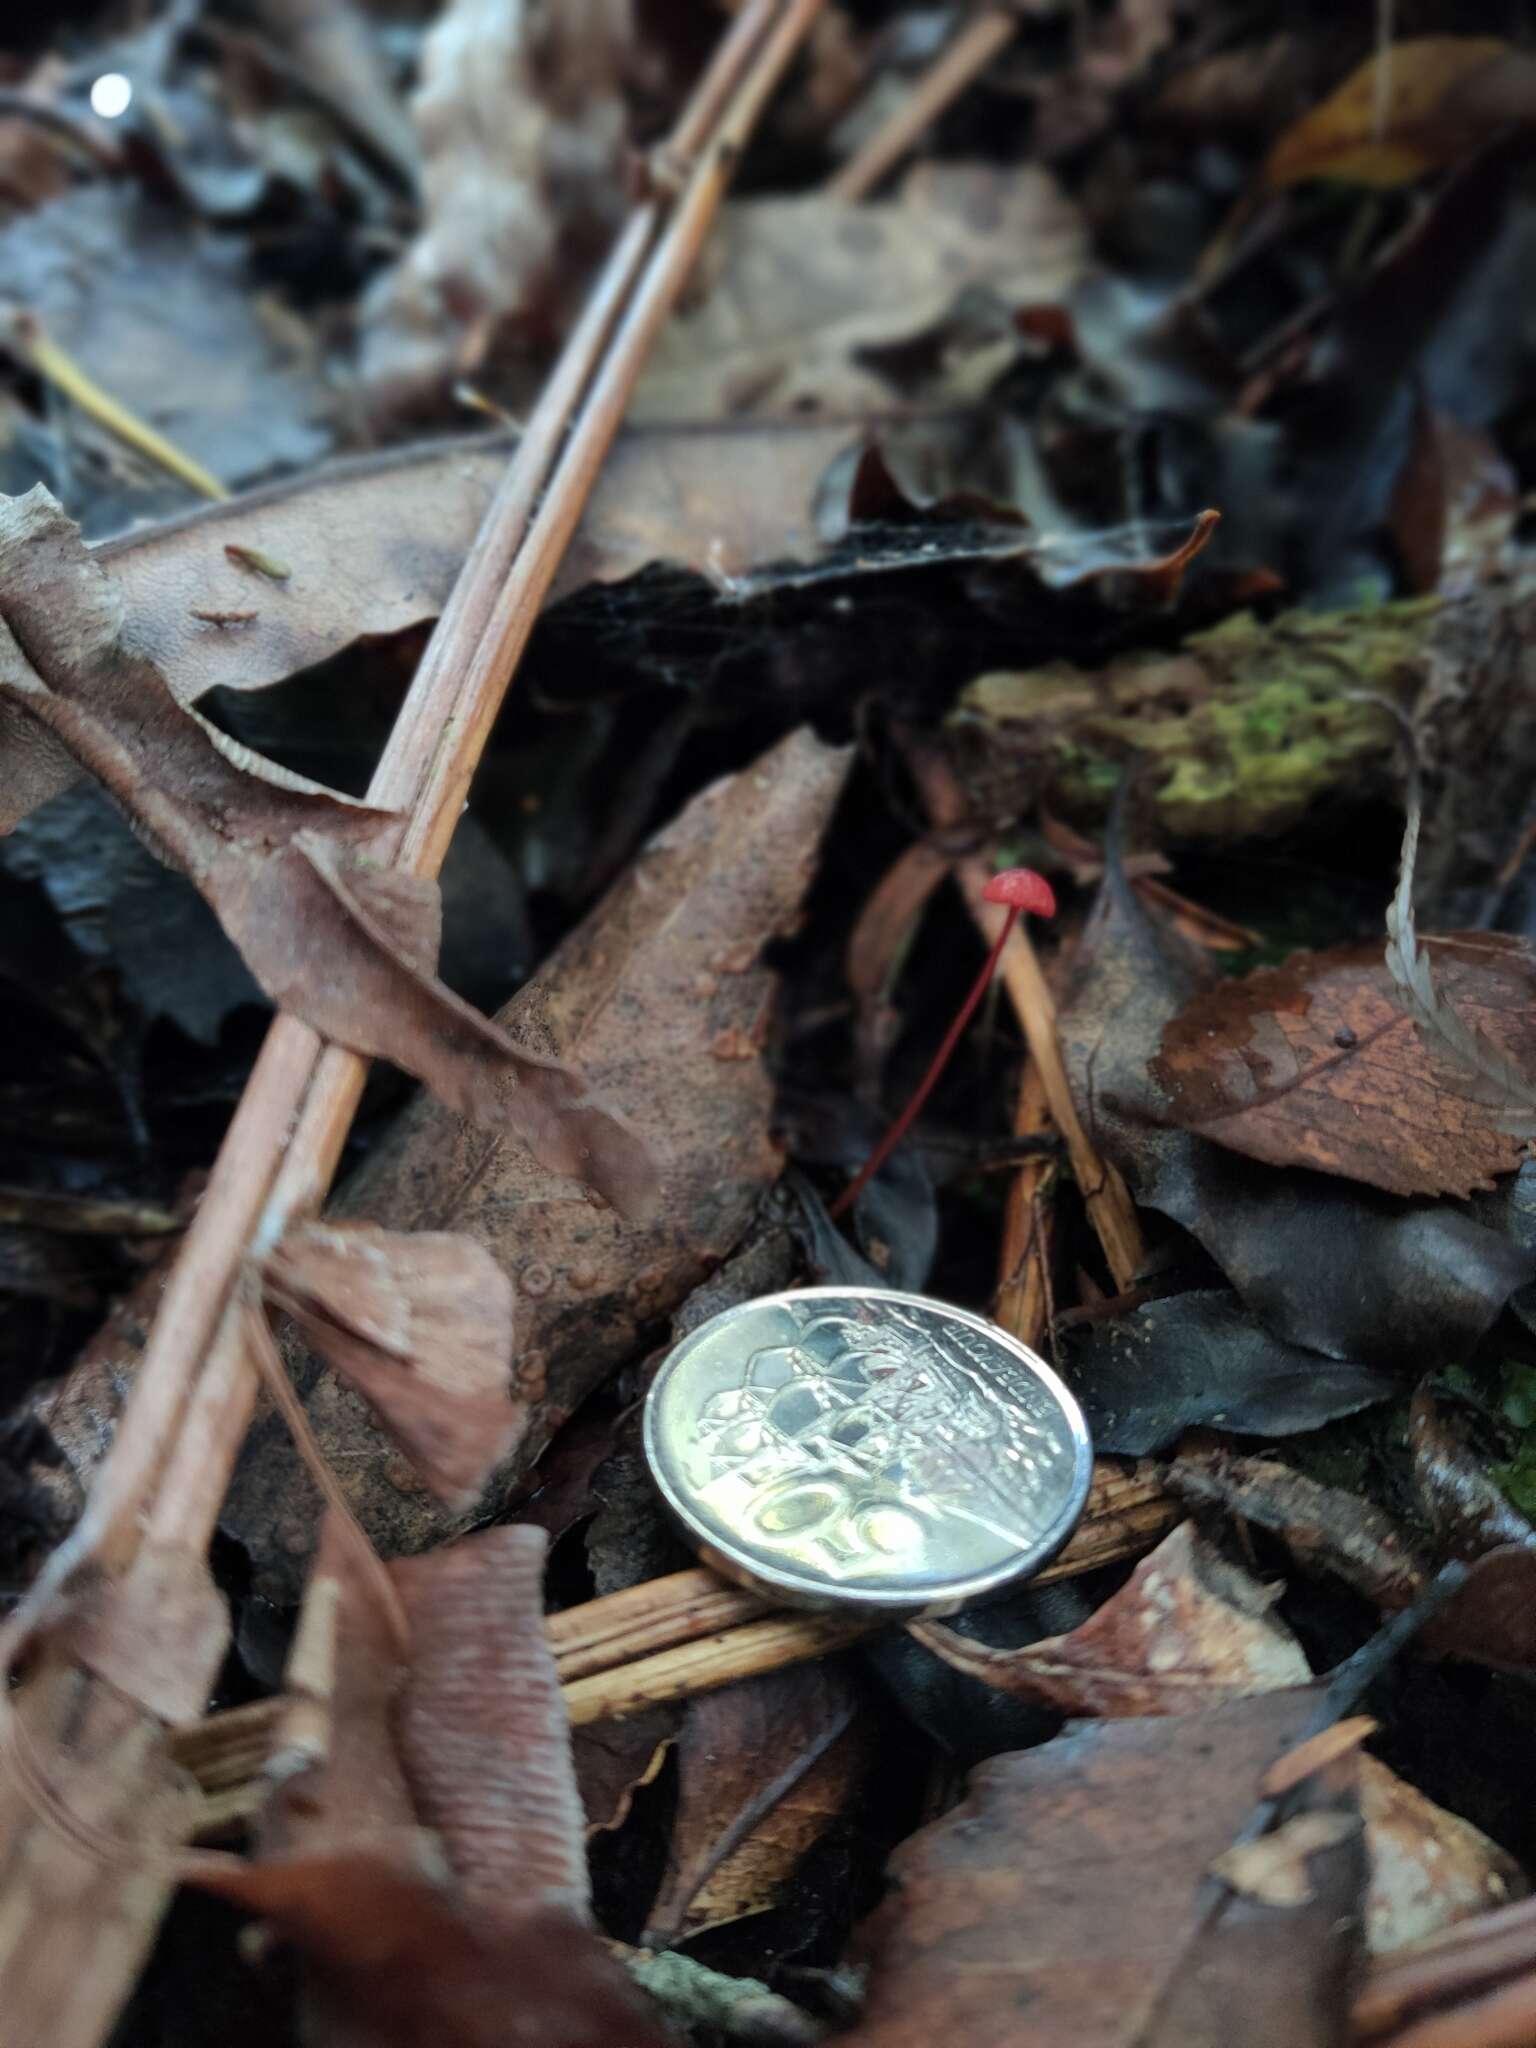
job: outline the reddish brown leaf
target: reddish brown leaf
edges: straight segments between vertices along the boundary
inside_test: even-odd
[[[545,1905],[513,1915],[480,1913],[460,1903],[440,1879],[362,1850],[198,1872],[198,1884],[256,1916],[294,1944],[309,1961],[318,1985],[316,2048],[517,2048],[670,2048],[669,2036],[623,1969],[569,1910]]]
[[[1018,2048],[1026,2026],[1030,2048],[1130,2048],[1161,1998],[1190,1976],[1194,1897],[1212,1860],[1228,1848],[1256,1802],[1260,1777],[1300,1735],[1312,1709],[1311,1693],[1276,1692],[1196,1714],[1108,1723],[1070,1732],[1032,1751],[992,1758],[972,1772],[966,1801],[902,1845],[891,1861],[898,1888],[865,1927],[861,1945],[872,1966],[867,2016],[848,2038],[849,2048],[931,2048],[935,2042],[963,2041],[967,2048]],[[1247,1978],[1225,2031],[1208,2023],[1183,2032],[1184,2048],[1332,2048],[1341,2041],[1346,1972],[1355,1948],[1363,1863],[1357,1847],[1327,1874],[1326,1895],[1314,1904],[1281,1909],[1234,1900],[1217,1928],[1235,1927],[1234,1949]],[[1233,1988],[1222,1972],[1200,1969],[1213,1988]]]
[[[183,869],[205,895],[266,994],[326,1036],[359,1052],[388,1057],[438,1089],[459,1113],[517,1132],[552,1170],[586,1179],[624,1210],[643,1210],[655,1189],[649,1156],[625,1124],[592,1102],[581,1079],[557,1062],[522,1049],[433,978],[439,917],[435,886],[376,866],[392,852],[399,820],[331,794],[258,760],[176,703],[156,669],[133,649],[118,591],[84,549],[77,529],[42,487],[0,508],[0,696],[44,741],[23,748],[18,788],[26,801],[57,785],[57,742],[94,774],[164,859]],[[25,723],[0,728],[0,740],[15,742]]]
[[[1497,1109],[1457,1095],[1443,1056],[1428,1049],[1397,995],[1380,948],[1348,946],[1291,960],[1198,993],[1166,1028],[1151,1071],[1167,1095],[1171,1120],[1244,1154],[1272,1164],[1315,1168],[1402,1194],[1468,1194],[1518,1167],[1525,1147],[1497,1126]],[[1522,940],[1474,932],[1424,941],[1442,999],[1513,1063],[1536,1064],[1536,960]]]
[[[389,1567],[403,1598],[412,1631],[411,1670],[394,1718],[399,1748],[419,1817],[438,1832],[467,1904],[491,1910],[556,1902],[584,1913],[588,1894],[581,1808],[572,1767],[570,1730],[543,1622],[543,1569],[548,1540],[541,1529],[507,1526],[491,1529]]]
[[[1309,1667],[1291,1632],[1270,1613],[1275,1595],[1230,1563],[1187,1522],[1173,1531],[1094,1615],[1071,1634],[1008,1650],[992,1649],[937,1622],[910,1623],[911,1633],[955,1668],[1002,1691],[1047,1701],[1070,1713],[1123,1716],[1187,1712],[1262,1691],[1307,1683]]]

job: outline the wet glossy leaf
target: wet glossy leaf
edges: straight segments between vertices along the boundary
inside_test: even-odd
[[[1166,1446],[1187,1428],[1201,1423],[1242,1434],[1287,1435],[1309,1430],[1399,1392],[1402,1378],[1386,1368],[1330,1360],[1268,1334],[1231,1292],[1196,1291],[1146,1305],[1080,1335],[1069,1353],[1072,1379],[1099,1450],[1140,1456]]]

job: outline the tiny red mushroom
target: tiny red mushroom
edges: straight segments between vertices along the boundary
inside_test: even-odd
[[[1014,923],[1022,910],[1050,918],[1056,910],[1055,894],[1044,877],[1026,867],[1000,871],[988,881],[982,893],[986,901],[1006,906],[1007,915],[978,978],[960,1008],[917,1089],[858,1174],[831,1205],[830,1213],[835,1219],[849,1209],[909,1129],[938,1080],[989,985]]]

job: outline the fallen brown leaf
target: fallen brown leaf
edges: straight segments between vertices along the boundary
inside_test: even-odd
[[[848,760],[803,732],[780,743],[751,768],[705,792],[654,839],[622,882],[501,1015],[521,1041],[579,1058],[593,1083],[626,1108],[661,1170],[661,1198],[650,1222],[627,1222],[524,1154],[423,1101],[408,1112],[339,1199],[334,1215],[404,1229],[468,1231],[496,1255],[517,1289],[520,1335],[513,1390],[520,1417],[518,1448],[488,1497],[500,1501],[577,1403],[730,1251],[780,1164],[766,1134],[771,1089],[760,1058],[718,1060],[712,1049],[725,1032],[761,1043],[774,985],[758,958],[765,942],[794,918]],[[358,1513],[386,1551],[413,1551],[451,1524],[397,1460],[388,1459],[362,1402],[324,1375],[308,1391],[311,1418]],[[313,1497],[280,1430],[258,1422],[235,1479],[224,1522],[279,1585],[288,1583],[312,1541]]]
[[[641,1995],[585,1925],[586,1871],[568,1728],[542,1618],[543,1531],[503,1526],[389,1567],[408,1619],[409,1643],[394,1639],[374,1589],[332,1519],[316,1564],[315,1585],[335,1582],[338,1635],[329,1750],[320,1766],[281,1787],[262,1827],[263,1860],[243,1868],[198,1870],[197,1882],[264,1920],[302,1951],[315,1977],[309,2036],[326,2048],[452,2048],[662,2046],[664,2037]]]
[[[183,703],[214,689],[254,690],[315,665],[359,638],[395,633],[438,616],[506,465],[510,443],[504,437],[479,435],[346,460],[97,545],[91,554],[122,592],[136,641]],[[619,580],[654,562],[670,563],[727,581],[776,561],[813,558],[820,549],[812,508],[817,483],[855,430],[845,423],[766,420],[721,425],[639,427],[619,436],[550,592],[551,604],[593,583]],[[255,609],[256,617],[239,632],[217,632],[193,618],[197,609]],[[247,565],[254,554],[288,570],[278,581]]]
[[[1271,1611],[1274,1597],[1246,1572],[1226,1560],[1187,1521],[1169,1535],[1087,1622],[1069,1635],[1008,1650],[993,1650],[937,1623],[910,1623],[911,1632],[954,1667],[999,1690],[1052,1703],[1068,1711],[1114,1718],[1189,1712],[1236,1698],[1306,1684],[1309,1667],[1293,1635]],[[1359,1791],[1373,1865],[1366,1910],[1372,1948],[1401,1943],[1509,1895],[1521,1883],[1514,1863],[1474,1828],[1436,1806],[1375,1759],[1364,1755],[1358,1761]],[[1308,1751],[1305,1776],[1329,1761],[1337,1750],[1322,1744]],[[1350,1749],[1369,1732],[1369,1722],[1350,1728]]]
[[[872,1969],[865,2021],[848,2036],[849,2048],[923,2048],[952,2039],[972,2048],[1016,2048],[1025,2014],[1031,2048],[1120,2048],[1151,2038],[1142,2032],[1160,1998],[1195,1971],[1189,1960],[1194,1899],[1212,1860],[1228,1848],[1254,1805],[1262,1772],[1301,1734],[1313,1706],[1310,1691],[1293,1689],[1177,1717],[1112,1722],[1071,1731],[1032,1751],[992,1758],[972,1772],[966,1801],[902,1845],[890,1862],[898,1888],[865,1926],[860,1945]],[[1341,2042],[1347,1975],[1358,1949],[1364,1858],[1356,1838],[1317,1858],[1315,1903],[1280,1909],[1233,1900],[1216,1927],[1233,1929],[1237,1986],[1225,1972],[1202,1969],[1209,1991],[1230,2001],[1227,2023],[1187,2027],[1184,2048],[1320,2047]]]
[[[60,749],[93,774],[164,859],[183,870],[206,897],[267,995],[325,1036],[356,1051],[389,1058],[439,1088],[459,1112],[516,1130],[554,1170],[586,1178],[622,1207],[644,1208],[651,1194],[651,1167],[644,1148],[624,1124],[591,1100],[581,1079],[561,1063],[523,1049],[434,978],[441,914],[436,885],[379,864],[393,849],[399,822],[263,763],[176,702],[152,664],[134,651],[119,595],[54,500],[41,488],[0,508],[0,691],[20,725],[0,728],[0,745],[32,730],[8,814],[40,794],[35,764],[43,762],[42,793],[59,786]]]
[[[798,1859],[841,1808],[857,1758],[845,1752],[832,1791],[832,1804],[808,1815],[814,1832],[791,1825],[767,1844],[746,1884],[739,1866],[736,1883],[709,1899],[701,1896],[740,1850],[763,1835],[783,1806],[827,1757],[851,1723],[857,1700],[847,1671],[836,1661],[771,1673],[690,1701],[677,1742],[678,1804],[669,1845],[668,1868],[649,1914],[646,1946],[669,1947],[691,1934],[769,1906]]]
[[[1196,994],[1167,1027],[1150,1071],[1166,1093],[1170,1120],[1239,1152],[1275,1165],[1309,1167],[1402,1194],[1468,1194],[1519,1166],[1524,1147],[1498,1127],[1494,1110],[1456,1094],[1398,997],[1380,948],[1351,945],[1293,959]],[[1535,1061],[1536,959],[1522,941],[1499,934],[1472,933],[1423,940],[1443,999],[1513,1062]]]
[[[1129,1580],[1073,1633],[1006,1650],[993,1649],[938,1622],[911,1622],[910,1632],[951,1666],[1001,1691],[1049,1702],[1069,1713],[1124,1716],[1186,1712],[1261,1691],[1307,1683],[1310,1668],[1292,1634],[1270,1613],[1277,1593],[1261,1588],[1185,1521],[1136,1567]]]
[[[666,1701],[619,1719],[590,1722],[572,1731],[575,1773],[589,1835],[619,1828],[628,1816],[636,1792],[653,1781],[665,1761],[685,1709],[681,1703]]]
[[[306,2036],[318,2048],[670,2048],[670,2036],[622,1967],[569,1909],[533,1906],[512,1918],[474,1911],[459,1901],[426,1859],[412,1871],[363,1848],[330,1856],[287,1859],[199,1875],[199,1885],[250,1913],[299,1949],[313,1970],[317,1995]]]

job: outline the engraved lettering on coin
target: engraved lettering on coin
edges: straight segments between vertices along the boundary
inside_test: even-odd
[[[873,1290],[813,1289],[728,1310],[685,1340],[662,1370],[648,1406],[646,1442],[663,1489],[697,1534],[735,1544],[745,1576],[756,1560],[780,1590],[827,1588],[895,1600],[908,1588],[916,1609],[945,1586],[1006,1571],[1009,1559],[1026,1558],[1080,1505],[1089,1458],[1079,1416],[1046,1367],[978,1319],[915,1297]]]

